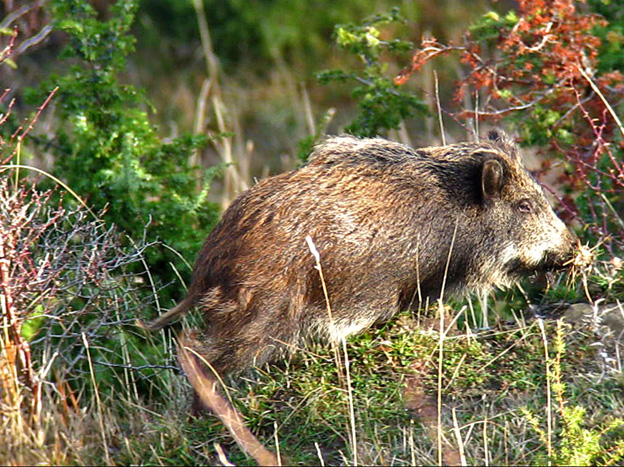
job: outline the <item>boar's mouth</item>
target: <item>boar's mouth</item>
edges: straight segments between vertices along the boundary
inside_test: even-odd
[[[538,270],[539,271],[546,271],[553,270],[558,271],[563,270],[569,268],[573,259],[573,254],[564,255],[564,256],[552,253],[547,253]]]
[[[538,264],[526,264],[519,259],[515,259],[507,263],[506,273],[510,276],[516,278],[536,273],[542,273],[552,271],[560,271],[568,268],[570,263],[570,258],[565,258],[555,254],[548,253],[544,257]]]

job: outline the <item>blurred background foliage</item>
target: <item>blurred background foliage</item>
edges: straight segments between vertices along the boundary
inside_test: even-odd
[[[183,284],[190,280],[190,265],[204,237],[218,219],[220,209],[259,178],[295,167],[322,134],[348,130],[363,135],[394,133],[394,138],[417,144],[434,144],[439,136],[427,109],[434,99],[431,76],[415,79],[399,91],[391,78],[409,61],[414,45],[425,33],[447,40],[459,40],[465,23],[491,8],[506,9],[514,2],[410,1],[369,0],[327,1],[156,0],[132,1],[87,0],[15,2],[0,2],[4,47],[14,41],[9,59],[0,70],[0,88],[10,90],[0,103],[6,111],[11,104],[10,118],[2,130],[7,139],[57,85],[59,90],[27,138],[20,142],[20,160],[56,175],[130,237],[163,242],[165,247],[153,246],[144,253],[160,287],[174,282],[173,291],[164,293],[164,306],[169,306],[183,294]],[[343,30],[361,34],[368,18],[379,22],[375,41],[357,49],[338,39],[336,25],[345,25]],[[443,101],[450,101],[456,71],[450,62],[438,66]],[[329,77],[319,81],[317,74],[328,70]],[[384,16],[395,7],[394,17]],[[222,170],[226,176],[212,180]]]
[[[323,113],[329,106],[339,110],[331,127],[335,132],[348,123],[354,112],[347,88],[320,86],[315,77],[315,73],[340,66],[357,66],[358,60],[342,53],[332,38],[336,24],[360,23],[367,18],[397,6],[406,22],[397,22],[382,32],[385,38],[398,38],[418,43],[423,34],[431,34],[442,40],[459,40],[466,26],[491,8],[504,11],[514,5],[511,1],[494,2],[483,0],[468,3],[456,0],[430,1],[350,0],[339,2],[302,0],[278,1],[204,0],[203,6],[215,56],[222,73],[220,80],[226,93],[229,113],[240,119],[243,140],[252,140],[259,153],[254,159],[255,175],[261,172],[267,160],[272,171],[281,169],[280,155],[291,154],[299,138],[307,134],[301,93],[306,90],[316,114]],[[133,53],[129,54],[127,67],[121,81],[144,91],[152,105],[151,112],[163,136],[176,136],[194,130],[197,103],[206,73],[205,59],[193,0],[146,0],[138,2],[132,33],[136,39]],[[21,56],[17,70],[3,70],[2,83],[21,92],[26,87],[37,83],[51,72],[67,68],[67,63],[58,59],[67,39],[64,34],[56,32]],[[50,22],[49,1],[31,3],[43,5],[24,22],[42,25]],[[450,65],[440,65],[438,72],[443,90],[451,90],[457,71]],[[109,17],[111,0],[89,1],[103,21]],[[6,1],[0,17],[19,6],[15,3]],[[404,60],[388,61],[395,71],[404,65]],[[261,138],[268,131],[272,138]],[[402,59],[410,59],[407,52]]]

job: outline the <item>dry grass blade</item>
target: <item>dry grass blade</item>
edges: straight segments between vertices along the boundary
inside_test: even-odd
[[[102,408],[102,404],[99,396],[99,392],[96,381],[89,347],[89,343],[85,334],[83,332],[82,337],[85,347],[93,387],[95,396],[99,422],[100,426],[100,433],[102,438],[103,450],[108,465],[111,465],[111,461],[109,453]]]
[[[435,92],[435,97],[440,128],[440,134],[443,147],[446,143],[445,131],[440,102],[439,93],[438,78],[437,73],[434,69]]]
[[[346,384],[349,400],[349,415],[351,428],[352,456],[354,466],[358,465],[357,448],[357,433],[355,419],[355,415],[349,361],[346,340],[343,335],[340,340],[342,346],[344,358],[344,367],[346,379]],[[306,241],[310,250],[316,261],[316,269],[318,270],[326,303],[330,326],[333,326],[333,321],[330,302],[326,283],[324,277],[320,259],[320,255],[311,237],[308,234]],[[342,377],[342,367],[337,349],[335,347],[336,361],[340,379]]]
[[[443,303],[444,294],[449,268],[459,224],[457,220],[451,241],[443,279],[440,294],[439,304],[438,308],[440,317],[440,331],[438,353],[438,376],[437,399],[437,438],[438,460],[439,465],[443,464],[445,451],[443,442],[442,421],[442,387],[443,365],[444,340],[446,335],[445,328],[445,313]]]

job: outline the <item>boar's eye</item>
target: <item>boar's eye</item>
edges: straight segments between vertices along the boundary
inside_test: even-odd
[[[529,213],[533,212],[533,207],[529,200],[522,200],[517,204],[516,208],[519,212],[528,214]]]

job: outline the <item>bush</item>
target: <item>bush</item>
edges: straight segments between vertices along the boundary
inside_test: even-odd
[[[119,75],[124,71],[127,55],[133,51],[134,39],[129,33],[136,10],[136,0],[120,0],[110,7],[109,21],[99,21],[94,9],[84,0],[60,0],[51,3],[54,27],[69,35],[69,44],[63,53],[63,59],[73,59],[66,75],[50,77],[38,92],[31,92],[30,101],[40,102],[41,96],[57,85],[59,89],[56,99],[58,123],[55,133],[45,144],[52,148],[55,162],[54,173],[85,199],[94,210],[103,212],[103,218],[134,239],[145,237],[148,242],[162,241],[163,245],[151,247],[144,253],[152,271],[163,283],[176,282],[179,288],[172,295],[179,295],[181,286],[177,278],[179,273],[187,280],[190,272],[181,259],[167,251],[168,247],[189,258],[194,257],[206,234],[218,219],[218,206],[207,199],[210,182],[219,169],[203,170],[188,163],[191,153],[207,145],[212,140],[205,136],[187,136],[165,143],[150,123],[146,109],[148,103],[143,95],[131,86],[120,84]]]
[[[604,245],[606,252],[615,255],[624,253],[624,224],[620,215],[624,210],[624,129],[611,103],[621,103],[624,90],[624,77],[616,67],[618,62],[614,58],[614,45],[600,41],[618,34],[621,26],[612,26],[603,18],[586,10],[581,2],[545,0],[535,2],[523,0],[519,2],[518,12],[510,12],[503,16],[491,11],[466,32],[461,43],[442,44],[434,38],[425,39],[413,56],[411,64],[394,81],[400,85],[434,58],[454,52],[460,55],[465,71],[456,88],[456,101],[465,105],[453,116],[474,126],[479,119],[497,123],[502,121],[516,130],[524,144],[540,146],[545,157],[539,175],[558,166],[558,174],[566,195],[560,200],[568,218],[575,218],[582,222],[587,239]],[[618,2],[591,2],[615,18]],[[463,99],[477,94],[482,105],[476,112],[471,99]]]
[[[359,58],[363,67],[362,72],[348,72],[340,69],[321,72],[316,76],[322,84],[328,84],[335,81],[356,83],[351,95],[358,103],[360,113],[344,130],[355,135],[372,137],[386,134],[387,130],[398,129],[402,121],[413,116],[415,112],[427,113],[427,106],[412,93],[401,91],[391,77],[387,76],[388,65],[380,61],[385,53],[404,53],[412,48],[413,43],[399,39],[388,41],[381,39],[378,27],[402,21],[398,8],[389,13],[374,16],[364,21],[363,25],[348,24],[335,26],[335,39],[338,46],[346,52]]]
[[[119,234],[84,208],[67,209],[53,202],[53,191],[40,192],[31,184],[14,185],[12,180],[5,176],[0,179],[0,295],[4,328],[0,340],[0,362],[2,409],[8,420],[17,423],[23,418],[35,430],[41,421],[42,401],[46,392],[43,382],[55,381],[57,390],[67,393],[88,393],[89,374],[102,385],[101,391],[108,394],[128,383],[129,374],[123,375],[123,369],[128,367],[128,355],[132,352],[134,362],[141,363],[141,353],[133,350],[138,342],[127,329],[150,302],[140,295],[136,275],[127,272],[129,267],[141,262],[145,244],[129,251],[121,247]],[[143,369],[140,377],[147,378],[156,367]],[[4,429],[18,428],[9,423]],[[140,375],[132,373],[133,382]]]

